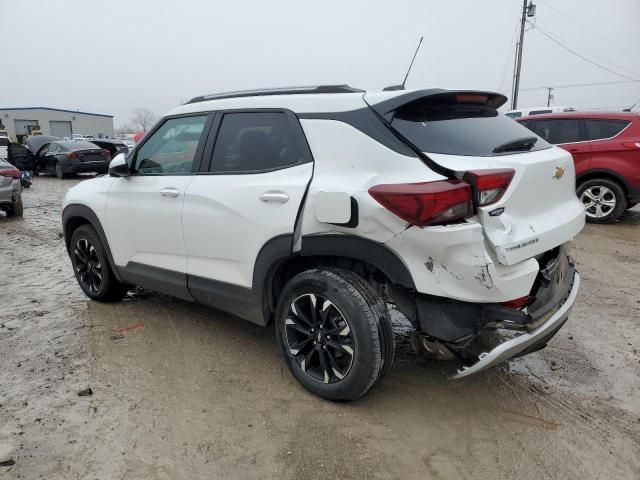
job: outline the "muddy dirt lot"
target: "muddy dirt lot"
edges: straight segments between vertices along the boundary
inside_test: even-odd
[[[136,291],[121,303],[106,305],[88,301],[76,285],[61,237],[60,206],[65,190],[80,181],[39,177],[25,194],[25,220],[0,219],[0,462],[11,458],[16,464],[0,467],[0,478],[95,479],[316,479],[441,479],[513,478],[524,479],[640,479],[640,208],[627,212],[619,224],[587,227],[572,246],[583,278],[583,287],[573,317],[545,350],[458,382],[446,380],[455,368],[452,364],[427,362],[409,348],[407,325],[397,320],[398,357],[387,379],[364,399],[348,404],[332,404],[309,395],[292,379],[278,355],[273,330],[256,327],[216,311],[149,292]],[[93,396],[77,396],[79,390],[91,386]]]

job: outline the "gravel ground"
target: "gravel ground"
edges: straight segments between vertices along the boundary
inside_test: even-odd
[[[308,394],[292,379],[278,355],[272,328],[262,329],[223,313],[137,289],[122,303],[106,305],[88,301],[77,286],[62,241],[60,206],[65,190],[80,181],[40,177],[24,192],[25,220],[0,218],[0,463],[10,459],[16,464],[0,466],[0,478],[95,479],[317,479],[440,479],[515,478],[524,479],[640,479],[640,208],[627,212],[618,224],[604,226],[588,225],[572,245],[584,286],[570,320],[545,350],[460,381],[447,380],[455,365],[425,361],[410,350],[406,325],[396,318],[399,353],[388,377],[364,399],[348,404],[332,404]],[[93,396],[77,396],[78,391],[91,387]]]

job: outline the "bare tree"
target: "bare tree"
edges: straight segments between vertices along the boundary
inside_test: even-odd
[[[125,123],[115,129],[115,134],[118,135],[131,134],[136,133],[136,129],[135,129],[130,125],[126,123]]]
[[[132,118],[131,119],[131,124],[135,127],[145,132],[155,123],[156,119],[156,115],[151,111],[145,108],[140,108],[135,110]]]

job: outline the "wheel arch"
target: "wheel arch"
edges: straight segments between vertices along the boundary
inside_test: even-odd
[[[628,197],[630,189],[629,186],[623,176],[616,172],[612,170],[604,169],[595,169],[593,170],[588,170],[584,172],[577,176],[576,181],[576,186],[577,188],[583,183],[587,181],[599,178],[607,179],[615,182],[619,184],[622,188],[624,192],[626,197]]]
[[[78,204],[72,204],[65,207],[62,214],[62,219],[63,235],[67,252],[69,252],[71,239],[76,229],[82,225],[89,224],[96,232],[106,251],[107,257],[111,268],[118,281],[123,281],[123,280],[114,261],[104,230],[98,217],[92,209],[84,205]]]
[[[280,293],[289,279],[305,270],[321,267],[336,267],[346,269],[357,273],[379,291],[389,284],[414,291],[415,285],[408,269],[403,261],[395,252],[385,245],[368,239],[351,235],[322,234],[318,235],[303,236],[300,252],[292,252],[293,235],[284,235],[273,239],[266,244],[259,253],[254,270],[253,283],[257,301],[261,303],[265,319],[265,323],[269,323],[275,311]]]

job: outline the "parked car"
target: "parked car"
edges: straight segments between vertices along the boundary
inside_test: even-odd
[[[28,189],[32,183],[32,173],[36,167],[36,162],[34,154],[24,146],[13,142],[8,139],[0,138],[0,159],[5,160],[19,170],[21,174],[21,186]]]
[[[0,159],[0,210],[4,211],[8,217],[18,216],[19,217],[23,216],[22,189],[20,181],[21,175],[19,170],[4,160]]]
[[[588,221],[595,223],[610,223],[618,219],[625,209],[633,208],[640,200],[640,117],[637,113],[615,112],[606,112],[591,113],[580,112],[574,113],[543,115],[523,118],[518,121],[549,142],[555,144],[571,153],[575,162],[577,194],[585,206]]]
[[[46,144],[39,149],[37,155],[37,172],[42,173],[55,173],[57,177],[61,179],[70,174],[92,172],[101,173],[105,173],[111,160],[110,154],[107,150],[103,149],[92,143],[85,141],[75,140],[77,141],[54,141]]]
[[[553,113],[568,112],[572,112],[576,110],[572,107],[552,106],[547,107],[535,107],[523,109],[505,111],[505,115],[509,117],[514,119],[526,116],[530,116]]]
[[[119,140],[105,139],[95,139],[90,142],[101,148],[107,150],[110,154],[113,159],[117,154],[121,153],[128,154],[129,150],[128,146],[124,142]]]
[[[274,321],[281,353],[295,378],[311,392],[330,400],[351,400],[362,396],[388,372],[394,358],[394,340],[387,303],[393,304],[413,322],[422,346],[458,359],[465,367],[455,375],[456,379],[544,347],[567,320],[581,282],[565,246],[584,226],[585,212],[573,189],[575,179],[572,157],[497,111],[507,98],[498,93],[436,90],[367,92],[346,85],[244,92],[198,97],[168,113],[142,140],[130,156],[118,155],[110,164],[109,174],[70,188],[64,201],[62,219],[65,242],[79,286],[89,298],[105,302],[121,299],[133,284],[227,311],[262,326]],[[498,329],[500,343],[491,347],[484,342],[485,333]]]

